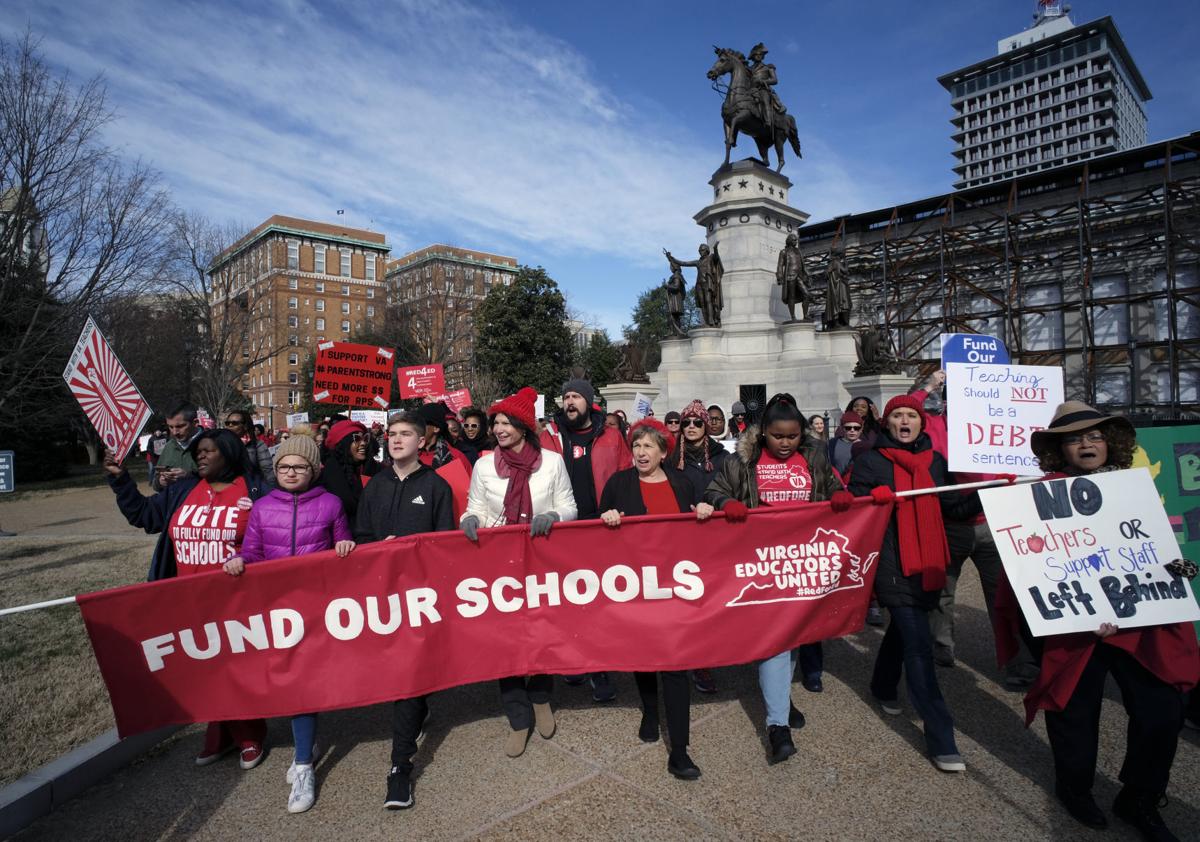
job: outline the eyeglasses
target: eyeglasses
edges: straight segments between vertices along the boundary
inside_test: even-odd
[[[681,427],[694,427],[703,428],[707,426],[707,421],[693,417],[689,417],[680,421]]]
[[[308,464],[300,465],[290,465],[278,464],[275,469],[277,474],[290,475],[294,476],[309,473],[312,469]]]
[[[1077,446],[1085,442],[1091,444],[1098,444],[1106,441],[1106,436],[1101,430],[1094,430],[1082,435],[1067,435],[1062,437],[1062,444],[1069,446]]]

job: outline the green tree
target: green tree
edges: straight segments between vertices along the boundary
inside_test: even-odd
[[[594,387],[598,388],[613,382],[614,375],[621,358],[620,349],[609,338],[606,331],[601,331],[592,336],[588,345],[583,348],[579,355],[579,364],[585,369],[590,380]]]
[[[554,394],[565,378],[572,363],[573,350],[570,331],[566,324],[565,300],[555,281],[540,267],[521,266],[511,285],[495,285],[476,311],[477,342],[476,353],[478,365],[493,378],[505,395],[525,386],[531,386],[541,392]]]
[[[656,285],[641,293],[631,315],[632,322],[623,327],[623,334],[626,342],[644,349],[646,371],[655,371],[661,360],[659,342],[673,335],[667,304],[667,293],[664,285]],[[685,296],[682,322],[685,331],[699,326],[701,320],[698,308],[690,292]]]

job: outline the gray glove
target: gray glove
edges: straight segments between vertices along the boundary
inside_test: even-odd
[[[551,530],[552,524],[560,519],[557,513],[552,511],[534,516],[531,522],[531,537],[541,536],[548,535]]]
[[[468,539],[473,542],[478,542],[478,536],[477,532],[479,525],[479,520],[477,516],[471,515],[467,515],[462,518],[460,522],[460,528]]]

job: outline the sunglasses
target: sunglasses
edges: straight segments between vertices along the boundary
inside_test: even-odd
[[[843,425],[843,429],[849,431],[858,431],[862,429],[861,425]]]
[[[226,428],[240,427],[244,426],[244,422],[232,420],[226,420],[224,424]]]
[[[698,418],[690,417],[686,419],[683,419],[680,423],[682,427],[694,427],[703,428],[707,426],[708,422]]]
[[[461,426],[465,429],[478,429],[480,426],[480,424],[476,422],[464,422]]]
[[[352,432],[349,437],[351,441],[355,443],[359,443],[367,440],[369,436],[369,433],[359,432]]]

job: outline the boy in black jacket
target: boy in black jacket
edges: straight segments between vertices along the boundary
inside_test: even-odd
[[[420,443],[425,431],[425,422],[414,414],[405,412],[392,418],[387,427],[387,449],[392,461],[391,468],[375,475],[364,489],[357,512],[354,534],[358,543],[367,543],[427,532],[454,530],[453,494],[449,484],[433,470],[419,463]],[[414,804],[411,780],[413,766],[411,759],[417,749],[417,742],[428,715],[427,696],[396,700],[393,710],[392,768],[387,777],[387,794],[384,805],[389,809],[406,809]]]

